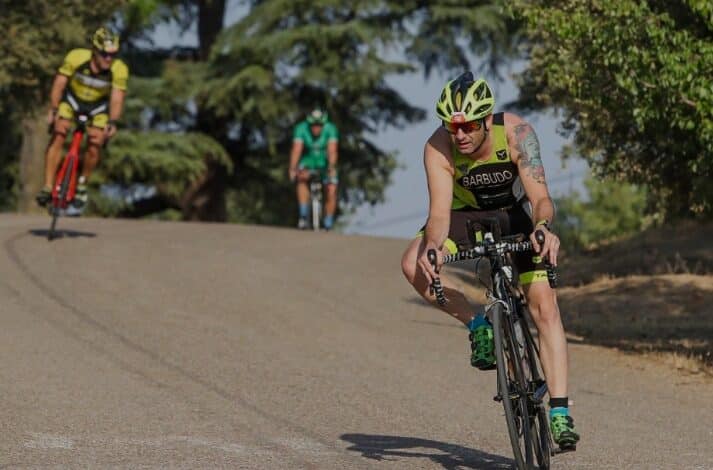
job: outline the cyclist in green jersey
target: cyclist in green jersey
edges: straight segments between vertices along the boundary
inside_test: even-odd
[[[336,169],[338,158],[338,144],[339,138],[338,131],[335,125],[329,121],[327,113],[319,109],[313,109],[305,119],[296,125],[294,129],[292,149],[290,155],[289,176],[291,181],[296,181],[296,190],[299,209],[298,228],[303,229],[308,228],[309,202],[309,192],[308,183],[312,173],[318,173],[325,187],[325,197],[323,226],[327,231],[332,228],[337,207],[337,191],[338,179]]]
[[[541,359],[550,394],[550,415],[553,438],[563,448],[572,448],[580,440],[568,411],[567,383],[568,367],[567,344],[555,292],[549,285],[543,260],[546,256],[556,266],[560,241],[550,228],[554,215],[554,207],[547,188],[538,140],[532,126],[513,113],[493,113],[495,103],[490,86],[482,79],[475,80],[469,71],[445,85],[436,107],[438,117],[442,122],[427,141],[423,152],[430,199],[428,220],[419,237],[410,244],[402,258],[402,269],[407,279],[421,296],[438,307],[429,287],[437,275],[426,254],[431,248],[437,251],[439,269],[445,251],[453,252],[470,247],[469,224],[485,229],[489,219],[498,218],[503,235],[521,233],[527,234],[540,255],[525,254],[513,257],[531,314],[539,333]],[[495,361],[492,326],[483,314],[473,315],[475,310],[453,284],[443,277],[443,286],[449,301],[442,309],[468,326],[471,345],[471,365],[481,369],[492,369]],[[533,235],[536,229],[545,233],[545,242],[540,246]]]

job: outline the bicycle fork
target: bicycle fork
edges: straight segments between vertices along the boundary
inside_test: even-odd
[[[67,204],[73,199],[76,191],[77,175],[79,160],[79,148],[83,134],[81,130],[74,131],[71,145],[66,157],[64,158],[60,169],[56,176],[52,192],[52,198],[55,205],[61,208],[66,208]]]

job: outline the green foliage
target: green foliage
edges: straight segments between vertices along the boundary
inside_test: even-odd
[[[207,161],[214,161],[230,169],[231,162],[223,147],[211,138],[201,133],[172,133],[168,139],[168,134],[154,131],[126,131],[117,134],[108,150],[100,168],[98,168],[96,182],[111,182],[126,185],[137,183],[156,186],[162,195],[172,198],[178,198],[186,188],[196,181],[205,173]]]
[[[588,193],[583,197],[576,192],[569,196],[556,199],[557,213],[556,231],[560,238],[565,249],[579,250],[604,241],[633,234],[643,229],[654,220],[643,216],[646,205],[646,191],[639,187],[610,179],[600,180],[590,177],[583,181]]]
[[[11,40],[0,44],[0,110],[26,113],[46,104],[51,79],[68,49],[85,45],[89,32],[112,15],[122,34],[122,58],[129,64],[131,76],[119,133],[107,150],[93,178],[93,184],[110,183],[155,185],[159,191],[159,213],[173,218],[179,209],[187,217],[186,207],[208,201],[207,206],[218,209],[213,220],[221,218],[220,199],[227,199],[229,220],[291,225],[294,217],[294,188],[285,175],[293,127],[316,104],[327,108],[340,130],[341,209],[346,211],[361,204],[381,202],[396,164],[396,155],[378,148],[372,141],[373,135],[391,126],[399,128],[425,118],[426,112],[410,105],[411,99],[387,84],[386,78],[423,68],[428,72],[434,67],[454,73],[468,67],[469,51],[490,52],[489,66],[498,63],[499,51],[514,51],[516,23],[503,14],[500,0],[435,1],[409,0],[302,1],[286,0],[249,1],[249,15],[220,35],[215,43],[215,24],[222,24],[224,0],[203,3],[193,0],[98,0],[89,4],[70,0],[47,9],[46,1],[30,0],[22,4],[0,0],[0,24]],[[183,27],[198,26],[199,48],[160,50],[149,41],[156,25],[175,20]],[[132,205],[97,197],[94,211],[108,215],[138,213]],[[403,50],[413,62],[391,60]]]
[[[672,216],[710,216],[713,212],[713,188],[709,181],[713,168],[713,67],[713,28],[711,3],[691,0],[657,1],[611,0],[583,1],[518,0],[511,9],[527,22],[531,40],[529,68],[520,76],[522,104],[533,107],[554,106],[564,111],[565,129],[574,133],[574,150],[586,158],[597,172],[647,186],[650,197],[649,212],[659,212]]]
[[[3,41],[0,41],[0,112],[6,112],[7,108],[15,112],[23,112],[32,111],[37,106],[46,102],[51,81],[64,56],[71,47],[86,47],[89,43],[89,37],[92,31],[109,19],[112,14],[121,4],[121,0],[98,0],[90,2],[79,0],[65,0],[51,5],[42,0],[0,0],[0,28],[3,32]]]
[[[236,166],[229,195],[233,219],[272,223],[294,223],[294,190],[286,173],[293,126],[314,106],[324,106],[341,132],[339,169],[341,210],[348,210],[364,203],[374,204],[382,201],[396,163],[395,154],[384,152],[371,141],[371,136],[388,126],[402,127],[424,118],[426,112],[410,105],[412,100],[387,84],[387,77],[417,70],[418,63],[389,60],[394,54],[384,53],[395,47],[407,48],[409,57],[418,60],[428,70],[435,66],[459,71],[468,64],[463,44],[453,39],[461,34],[467,39],[476,29],[480,35],[471,37],[470,45],[505,37],[502,33],[510,23],[492,1],[442,2],[357,0],[350,2],[330,0],[309,1],[273,0],[255,1],[249,15],[224,32],[213,49],[204,88],[198,96],[198,105],[220,120],[224,128],[236,131],[227,137]],[[426,35],[442,47],[438,52],[421,39]]]

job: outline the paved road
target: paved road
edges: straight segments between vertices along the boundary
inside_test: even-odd
[[[475,372],[468,366],[466,332],[455,321],[417,301],[400,274],[399,259],[403,241],[242,226],[86,219],[60,220],[66,236],[49,244],[43,236],[47,218],[0,215],[0,423],[0,468],[73,467],[89,468],[412,469],[500,469],[512,466],[500,405],[493,403],[494,373]],[[577,452],[555,458],[555,469],[713,469],[713,381],[681,374],[646,359],[584,345],[571,344],[573,411],[583,438]]]

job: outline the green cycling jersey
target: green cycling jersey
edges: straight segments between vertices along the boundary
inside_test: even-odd
[[[313,136],[310,129],[310,125],[306,120],[297,124],[294,129],[293,141],[301,141],[304,146],[303,154],[299,162],[299,167],[315,169],[327,167],[327,147],[329,142],[333,141],[337,142],[339,139],[338,131],[335,125],[330,122],[325,123],[320,133],[317,137]]]

